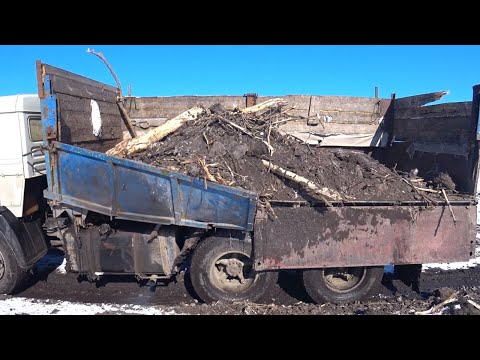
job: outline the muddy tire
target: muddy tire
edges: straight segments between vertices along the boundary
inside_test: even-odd
[[[8,245],[0,233],[0,294],[12,294],[21,284],[26,274],[19,267],[13,252],[9,245]]]
[[[201,242],[197,247],[192,255],[190,273],[191,281],[194,290],[200,299],[207,303],[217,301],[238,301],[249,300],[255,302],[270,292],[276,281],[278,276],[276,272],[258,272],[253,271],[252,250],[251,243],[242,240],[220,237],[210,237]]]
[[[310,297],[317,303],[331,302],[332,303],[348,303],[360,300],[366,296],[381,280],[383,276],[383,267],[354,267],[350,268],[332,268],[308,270],[303,272],[303,280],[305,288]]]

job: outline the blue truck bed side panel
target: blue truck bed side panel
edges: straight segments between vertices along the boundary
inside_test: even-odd
[[[66,144],[54,142],[55,167],[48,180],[53,183],[45,193],[46,197],[63,203],[123,219],[154,223],[173,224],[205,228],[209,226],[249,231],[253,229],[256,199],[255,194],[243,190],[208,182],[178,173],[165,170],[141,163],[116,157]]]

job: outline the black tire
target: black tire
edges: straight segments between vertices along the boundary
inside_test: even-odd
[[[380,283],[383,276],[383,267],[356,267],[354,268],[331,268],[307,270],[303,272],[303,280],[305,288],[310,297],[317,303],[331,302],[332,303],[348,303],[360,300],[370,293],[376,284]]]
[[[22,283],[26,273],[21,270],[17,262],[14,254],[11,248],[5,241],[0,234],[0,294],[12,294]]]
[[[252,267],[253,263],[252,259],[252,247],[250,243],[242,240],[220,237],[211,237],[202,241],[197,247],[192,255],[190,273],[191,282],[194,290],[200,299],[207,303],[217,301],[224,301],[228,302],[248,300],[255,302],[270,292],[272,288],[276,283],[278,276],[277,272],[254,272]],[[241,267],[245,282],[241,284],[238,276],[231,276],[231,274],[227,274],[227,267],[222,264],[219,265],[219,261],[233,259],[237,259],[248,266]]]

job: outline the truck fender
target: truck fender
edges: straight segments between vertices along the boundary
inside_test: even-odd
[[[48,248],[45,240],[43,234],[39,220],[25,223],[16,218],[10,210],[4,206],[0,206],[0,241],[4,241],[12,250],[19,266],[23,270],[27,270],[46,253]]]

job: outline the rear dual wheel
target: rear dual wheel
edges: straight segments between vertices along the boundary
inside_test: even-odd
[[[360,300],[369,294],[374,287],[380,282],[383,276],[383,267],[340,267],[338,268],[329,268],[308,270],[304,271],[303,276],[304,285],[307,292],[316,303],[332,302],[333,303],[347,303]]]
[[[255,272],[253,265],[251,243],[242,240],[223,237],[210,237],[201,242],[195,250],[192,257],[190,276],[193,287],[198,296],[205,302],[224,301],[241,301],[245,300],[256,301],[267,295],[276,283],[277,272]]]

